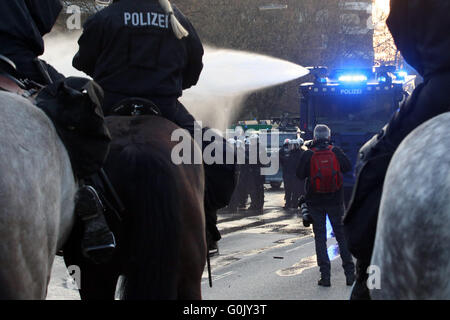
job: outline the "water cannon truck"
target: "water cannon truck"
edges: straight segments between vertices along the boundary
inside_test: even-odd
[[[327,124],[331,130],[333,143],[342,148],[352,162],[353,170],[344,175],[344,185],[346,202],[350,198],[352,189],[355,182],[354,168],[360,147],[382,128],[390,119],[393,114],[398,108],[401,102],[411,94],[415,86],[415,77],[402,70],[398,70],[393,66],[381,66],[372,68],[354,69],[341,69],[329,70],[325,67],[314,67],[308,68],[314,77],[314,81],[301,84],[299,88],[300,98],[300,130],[305,133],[302,137],[305,141],[313,138],[314,127],[318,124]]]

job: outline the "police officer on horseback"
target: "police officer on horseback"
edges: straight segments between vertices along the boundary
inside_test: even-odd
[[[352,299],[370,299],[369,291],[366,285],[366,281],[368,277],[367,270],[371,260],[375,237],[378,213],[385,175],[391,159],[396,150],[405,137],[417,127],[428,120],[442,113],[450,111],[450,46],[450,39],[448,31],[450,27],[450,21],[447,17],[450,7],[450,1],[430,0],[390,0],[390,13],[386,22],[397,47],[406,61],[422,76],[424,81],[417,87],[409,98],[405,100],[386,126],[360,149],[357,167],[357,180],[348,209],[344,218],[344,224],[351,252],[357,259],[357,280],[352,295]]]
[[[202,44],[194,28],[186,17],[166,0],[122,0],[116,1],[87,20],[82,34],[78,41],[79,49],[73,60],[73,66],[91,76],[103,88],[105,95],[103,108],[106,115],[112,114],[120,102],[132,97],[149,100],[157,106],[164,117],[186,130],[193,136],[195,119],[178,100],[184,90],[196,84],[203,67],[202,59],[204,51]],[[211,249],[221,237],[216,225],[217,220],[216,211],[229,203],[234,187],[234,165],[205,165],[205,207],[208,244]]]
[[[47,86],[49,89],[43,89],[36,99],[37,107],[42,99],[50,98],[55,104],[45,111],[56,114],[61,107],[59,97],[51,95],[52,91],[57,95],[60,90],[66,90],[65,93],[69,93],[65,102],[72,103],[79,114],[83,113],[80,102],[86,102],[86,108],[93,113],[86,114],[93,126],[84,126],[90,131],[101,136],[95,145],[95,157],[97,161],[85,166],[90,160],[82,164],[74,160],[77,156],[66,139],[69,135],[74,139],[79,138],[77,131],[74,127],[72,133],[65,135],[63,130],[58,130],[60,123],[53,122],[61,138],[65,144],[72,162],[73,170],[80,186],[76,197],[75,210],[76,215],[84,222],[84,233],[82,241],[83,253],[95,263],[100,263],[109,259],[115,247],[115,239],[106,222],[103,214],[104,210],[103,205],[95,188],[90,184],[90,176],[98,171],[107,155],[110,138],[109,133],[103,122],[103,116],[99,107],[99,101],[92,101],[101,96],[101,89],[92,82],[80,78],[68,80],[54,68],[38,58],[44,51],[43,36],[51,31],[62,8],[60,0],[15,0],[15,1],[0,1],[0,54],[8,59],[15,65],[14,76],[27,81],[31,81],[40,88]],[[76,84],[88,90],[89,94],[70,88],[70,84]],[[97,97],[94,91],[100,94]],[[49,105],[46,100],[44,105]],[[56,118],[62,115],[58,114]]]

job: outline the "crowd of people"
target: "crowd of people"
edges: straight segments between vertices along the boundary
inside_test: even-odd
[[[265,176],[260,174],[262,165],[259,160],[254,163],[248,162],[250,150],[253,146],[258,154],[262,151],[259,144],[259,138],[257,134],[253,134],[248,137],[241,139],[238,137],[229,139],[228,142],[235,146],[236,154],[241,152],[246,160],[241,164],[237,164],[236,171],[236,177],[238,182],[233,193],[229,203],[225,210],[231,212],[235,212],[246,208],[247,203],[249,196],[251,201],[248,210],[254,212],[262,214],[264,203],[264,190]]]
[[[229,143],[235,146],[236,153],[241,152],[244,154],[245,163],[237,165],[236,173],[238,182],[235,189],[229,204],[224,211],[233,212],[246,209],[251,212],[262,214],[264,205],[264,192],[265,176],[261,172],[262,165],[259,156],[254,164],[249,159],[250,150],[254,145],[258,155],[262,152],[267,152],[259,145],[259,138],[257,134],[252,134],[247,137],[237,137],[228,139]],[[304,141],[300,138],[296,139],[285,139],[282,146],[277,152],[278,157],[283,180],[285,195],[284,199],[285,203],[283,208],[286,210],[297,208],[300,196],[304,194],[304,180],[296,178],[296,169],[301,156],[305,150],[302,148]],[[250,197],[250,204],[247,209],[247,203]]]

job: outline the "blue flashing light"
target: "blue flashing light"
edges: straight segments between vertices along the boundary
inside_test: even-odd
[[[395,73],[397,78],[401,79],[405,79],[408,75],[409,74],[405,71],[399,71]]]
[[[385,76],[381,76],[378,78],[379,82],[387,82],[387,77]]]
[[[367,76],[360,74],[350,74],[346,75],[342,75],[337,79],[341,82],[364,82],[368,80]]]

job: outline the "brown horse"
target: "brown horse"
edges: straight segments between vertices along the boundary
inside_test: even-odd
[[[123,276],[120,287],[120,296],[124,299],[201,299],[201,279],[206,259],[206,249],[204,211],[204,171],[202,165],[186,164],[175,165],[171,159],[171,152],[178,141],[171,141],[171,133],[179,127],[164,118],[153,116],[111,116],[106,119],[113,139],[109,155],[104,168],[126,209],[121,224],[111,214],[106,217],[115,234],[118,245],[113,258],[108,264],[96,265],[89,262],[80,253],[80,225],[76,224],[72,235],[64,249],[65,265],[77,265],[80,269],[80,294],[82,299],[114,299],[119,276]],[[201,153],[200,149],[189,136],[193,152]]]

